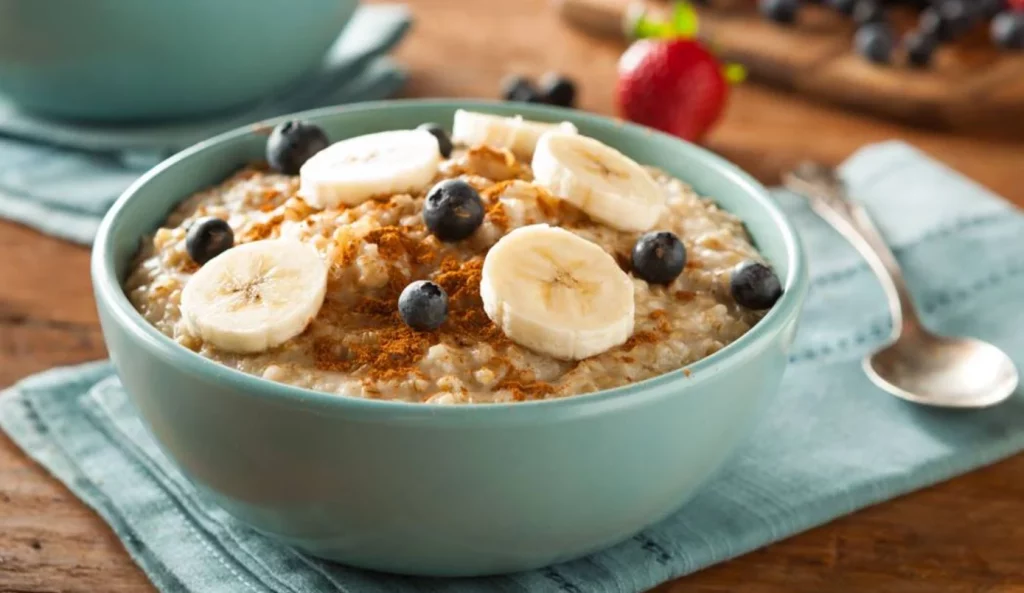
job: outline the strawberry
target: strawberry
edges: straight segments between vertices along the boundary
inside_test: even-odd
[[[730,82],[740,82],[746,73],[737,65],[722,66],[713,54],[697,40],[698,18],[691,5],[685,2],[677,2],[668,20],[656,20],[643,13],[637,14],[630,26],[631,34],[637,39],[619,59],[616,101],[619,114],[627,119],[695,142],[701,140],[722,115],[728,98]]]
[[[620,59],[616,95],[619,112],[624,118],[695,142],[701,140],[723,113],[729,90],[729,85],[716,58],[696,41],[687,39],[672,39],[664,40],[642,39],[633,43]]]

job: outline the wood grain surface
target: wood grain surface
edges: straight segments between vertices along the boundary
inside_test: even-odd
[[[1024,593],[1024,455],[994,466],[861,512],[657,589],[658,593],[877,593]],[[534,75],[553,68],[572,75],[580,82],[583,109],[611,114],[615,61],[622,47],[565,29],[545,0],[494,1],[416,0],[411,3],[418,23],[396,57],[411,69],[406,96],[496,96],[500,78],[512,70]],[[904,138],[1015,202],[1024,206],[1024,185],[1019,182],[1024,145],[940,134],[882,122],[809,103],[794,96],[749,84],[736,90],[726,118],[707,144],[769,183],[777,182],[780,172],[806,157],[837,163],[864,144],[895,138]],[[23,454],[5,437],[0,435],[0,593],[145,593],[154,591],[101,520]],[[104,350],[92,302],[87,249],[63,243],[9,223],[0,223],[0,385],[7,385],[28,374],[57,365],[104,357]]]
[[[964,38],[939,47],[929,68],[915,68],[907,65],[901,51],[895,51],[893,64],[885,66],[874,65],[855,53],[852,40],[854,27],[850,19],[820,6],[808,6],[801,10],[797,22],[791,26],[782,26],[764,19],[758,14],[754,2],[737,0],[720,8],[721,2],[701,12],[704,31],[722,57],[745,64],[754,79],[845,107],[886,116],[909,123],[972,134],[1016,138],[1024,137],[1024,53],[999,51],[989,39],[987,27],[980,23]],[[906,31],[916,26],[917,13],[893,9],[892,20],[898,30]]]
[[[697,8],[700,15],[700,35],[722,59],[744,64],[753,79],[779,88],[790,89],[818,100],[912,124],[973,135],[1011,139],[1024,136],[1024,53],[1001,51],[989,38],[987,22],[978,22],[967,34],[938,48],[928,68],[916,68],[907,64],[903,50],[895,50],[891,65],[876,65],[859,56],[853,49],[854,22],[826,7],[805,3],[793,24],[782,25],[761,17],[755,0],[710,0]],[[665,18],[671,6],[663,0],[557,0],[557,5],[567,19],[575,25],[602,36],[621,37],[632,10],[642,6],[651,16]],[[890,21],[899,36],[917,27],[919,13],[907,7],[896,7],[889,11]]]

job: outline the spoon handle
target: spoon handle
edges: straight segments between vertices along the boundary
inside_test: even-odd
[[[817,163],[805,162],[783,176],[784,185],[791,190],[806,197],[812,209],[841,234],[859,251],[878,278],[886,295],[893,322],[893,341],[903,334],[914,334],[924,332],[899,265],[892,251],[864,208],[847,194],[845,186],[834,169]]]

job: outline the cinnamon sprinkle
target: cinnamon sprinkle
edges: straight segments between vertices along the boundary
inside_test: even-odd
[[[243,238],[242,242],[251,242],[270,238],[279,227],[280,223],[284,220],[284,214],[277,214],[263,222],[254,223],[246,232]]]
[[[415,239],[408,234],[407,230],[402,227],[392,225],[377,228],[370,231],[363,237],[364,241],[378,245],[379,255],[387,261],[393,262],[407,256],[411,264],[429,264],[434,262],[438,254],[436,247],[436,243],[428,239],[420,241]]]
[[[641,331],[635,333],[625,342],[621,348],[625,351],[629,351],[643,344],[649,344],[658,342],[660,339],[657,333],[650,331]]]
[[[668,320],[668,315],[664,309],[655,309],[649,314],[649,318],[657,323],[657,331],[663,333],[669,333],[671,330],[671,326]]]
[[[502,231],[506,231],[510,225],[510,221],[504,206],[500,200],[501,196],[515,181],[503,181],[486,188],[481,194],[481,198],[487,206],[485,215],[495,227]]]
[[[359,248],[358,242],[354,240],[350,240],[343,243],[335,256],[335,260],[342,266],[349,266],[354,262],[358,254]]]
[[[278,190],[271,188],[262,189],[260,196],[261,202],[258,208],[263,212],[269,212],[274,210],[278,205],[274,202],[283,195]]]
[[[524,401],[530,399],[539,399],[546,395],[553,393],[556,389],[549,383],[536,380],[531,377],[517,371],[510,370],[509,374],[501,381],[494,386],[494,391],[509,391],[515,401]]]

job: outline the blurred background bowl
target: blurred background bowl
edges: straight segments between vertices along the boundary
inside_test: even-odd
[[[208,114],[241,106],[287,87],[317,66],[355,10],[358,0],[189,0],[155,1],[95,0],[63,3],[33,0],[0,0],[0,96],[33,113],[66,119],[119,121],[171,119]]]

